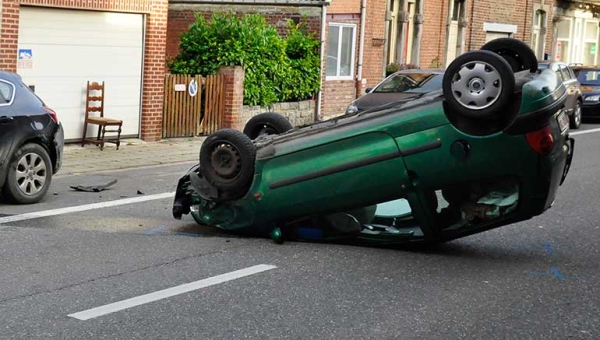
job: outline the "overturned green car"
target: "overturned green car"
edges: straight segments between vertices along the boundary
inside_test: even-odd
[[[569,118],[563,111],[566,89],[555,72],[547,69],[537,75],[537,60],[528,46],[517,40],[505,38],[489,42],[478,51],[467,52],[455,59],[445,71],[442,90],[426,93],[415,99],[390,103],[377,108],[294,129],[283,117],[273,113],[262,114],[252,118],[242,132],[225,128],[208,136],[201,148],[199,164],[193,167],[179,180],[173,207],[173,216],[178,219],[190,213],[197,223],[236,232],[271,237],[275,240],[357,241],[375,244],[393,244],[448,241],[531,218],[541,214],[552,206],[558,189],[567,176],[574,152],[574,140],[568,137]]]

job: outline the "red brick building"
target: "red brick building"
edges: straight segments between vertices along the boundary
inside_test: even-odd
[[[522,0],[506,0],[501,3],[493,0],[390,0],[390,47],[387,55],[389,60],[399,62],[410,62],[425,67],[445,67],[458,55],[464,52],[477,49],[490,40],[500,37],[513,37],[524,41],[534,49],[539,59],[543,59],[546,53],[551,55],[554,36],[553,24],[555,0],[526,1]],[[421,30],[420,40],[416,34]],[[398,50],[398,44],[404,47]],[[397,53],[403,49],[404,53]],[[416,51],[421,53],[407,53]]]
[[[168,0],[134,0],[128,1],[104,0],[2,0],[0,67],[4,70],[18,72],[28,85],[35,87],[35,91],[51,107],[57,111],[64,127],[67,140],[81,139],[84,114],[85,88],[88,81],[106,81],[105,109],[107,116],[124,119],[123,132],[125,136],[139,136],[146,140],[156,140],[161,138],[161,125]]]

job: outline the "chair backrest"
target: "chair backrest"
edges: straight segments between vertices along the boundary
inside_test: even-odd
[[[101,83],[95,82],[90,83],[88,80],[87,84],[86,99],[86,104],[85,119],[87,120],[91,113],[95,114],[96,112],[98,117],[104,117],[104,82]]]

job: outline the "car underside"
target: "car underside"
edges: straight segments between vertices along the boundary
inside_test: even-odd
[[[414,100],[391,103],[377,108],[295,129],[270,115],[253,118],[247,125],[246,134],[232,129],[222,129],[209,136],[203,144],[199,164],[192,168],[179,180],[173,210],[175,219],[189,213],[199,223],[237,232],[270,237],[278,241],[283,239],[388,244],[447,241],[534,217],[550,208],[568,172],[574,150],[574,141],[568,137],[568,118],[562,110],[566,90],[553,70],[547,70],[538,75],[535,57],[526,59],[532,52],[514,39],[498,39],[480,51],[468,52],[456,59],[446,71],[443,90],[425,94]],[[271,132],[255,135],[249,133],[255,125]]]

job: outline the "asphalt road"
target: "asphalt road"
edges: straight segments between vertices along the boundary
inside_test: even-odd
[[[171,197],[126,204],[120,203],[174,191],[177,180],[189,165],[166,166],[81,176],[57,176],[46,201],[34,206],[11,206],[0,202],[0,217],[78,206],[81,211],[0,224],[0,339],[600,339],[600,213],[596,202],[600,196],[600,132],[576,135],[576,152],[571,171],[553,206],[544,216],[423,250],[387,249],[337,245],[288,242],[280,246],[267,239],[237,237],[212,228],[197,226],[188,215],[180,221],[171,218]],[[68,186],[98,184],[118,179],[117,185],[101,193],[73,192]],[[115,201],[114,206],[92,209],[89,204]],[[94,309],[115,302],[114,308]],[[600,127],[586,124],[581,131]]]

